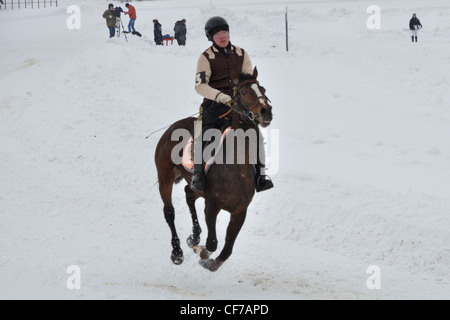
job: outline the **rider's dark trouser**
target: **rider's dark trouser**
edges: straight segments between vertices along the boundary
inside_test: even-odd
[[[195,126],[194,139],[194,170],[192,182],[192,186],[197,190],[204,191],[206,183],[204,175],[204,166],[205,162],[203,158],[203,151],[206,143],[203,139],[204,133],[209,129],[215,128],[218,129],[222,129],[231,124],[231,117],[222,116],[229,112],[230,108],[223,104],[215,102],[211,100],[207,100],[202,103],[200,110],[201,117],[197,120],[201,122],[201,133],[197,132],[200,128],[200,124]]]

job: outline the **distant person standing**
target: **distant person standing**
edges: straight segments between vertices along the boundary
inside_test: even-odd
[[[412,36],[412,42],[417,42],[417,38],[418,32],[422,27],[420,20],[417,17],[415,13],[414,13],[409,23],[409,27],[411,31]]]
[[[157,45],[161,45],[163,44],[163,40],[161,24],[159,23],[157,19],[155,19],[153,20],[154,28],[154,40],[156,44]]]
[[[176,22],[174,27],[174,31],[175,31],[174,37],[177,41],[179,46],[185,46],[186,42],[186,33],[187,35],[186,20],[184,19],[181,20]]]
[[[135,33],[136,31],[134,25],[137,17],[136,12],[136,10],[134,6],[129,4],[130,3],[126,3],[124,7],[128,8],[128,12],[125,12],[125,14],[128,14],[130,18],[130,20],[128,26],[128,31],[130,34],[132,29]]]
[[[115,33],[116,21],[116,13],[114,9],[114,5],[113,4],[109,4],[108,6],[108,10],[105,11],[103,15],[103,17],[104,19],[105,17],[107,26],[110,32],[110,38],[114,37]]]

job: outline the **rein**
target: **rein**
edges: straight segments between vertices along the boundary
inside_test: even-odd
[[[230,109],[223,114],[217,117],[218,118],[212,121],[226,117],[232,110],[243,116],[248,118],[253,124],[257,124],[255,122],[254,110],[258,103],[258,99],[262,97],[256,96],[254,101],[250,107],[244,102],[240,94],[240,90],[245,86],[249,84],[257,84],[260,88],[258,80],[247,80],[240,83],[233,88],[233,96],[230,104],[226,104]],[[262,98],[270,102],[270,101],[265,94]],[[213,100],[213,103],[217,103],[215,101],[220,92],[216,95],[216,99]]]

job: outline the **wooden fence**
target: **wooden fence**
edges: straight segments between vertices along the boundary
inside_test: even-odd
[[[58,0],[1,0],[0,3],[1,8],[6,10],[11,9],[11,10],[15,9],[26,8],[43,8],[55,6],[57,7],[58,5]]]

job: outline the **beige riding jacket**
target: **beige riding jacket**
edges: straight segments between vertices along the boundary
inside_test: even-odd
[[[225,95],[232,96],[233,92],[233,80],[229,70],[233,70],[237,73],[252,73],[252,63],[246,51],[236,46],[232,45],[231,46],[230,54],[228,56],[218,50],[216,47],[212,46],[202,53],[199,58],[197,64],[195,90],[207,100],[212,100],[223,103],[227,101]]]

